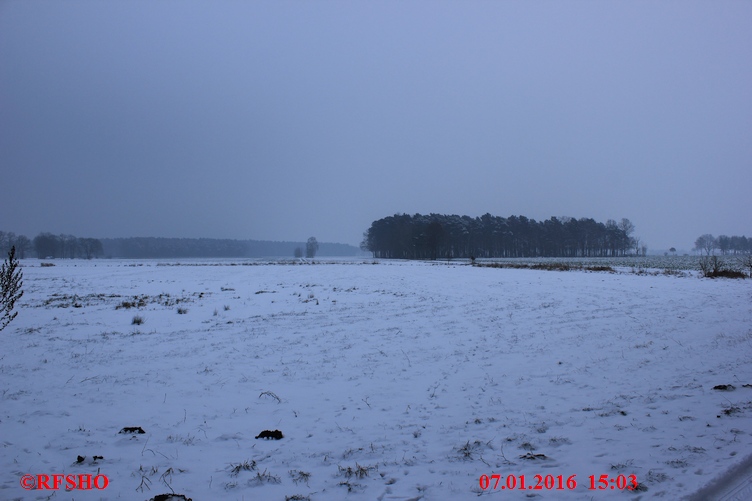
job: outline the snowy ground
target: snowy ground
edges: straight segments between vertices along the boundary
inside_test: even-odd
[[[696,491],[744,460],[752,450],[752,281],[604,273],[477,268],[455,264],[354,261],[335,264],[232,266],[233,261],[183,261],[180,267],[154,261],[56,261],[52,268],[31,259],[23,263],[25,293],[18,317],[4,331],[0,375],[0,499],[109,499],[146,500],[171,491],[198,500],[474,499],[479,495],[496,499],[678,499]],[[24,490],[19,483],[25,474],[106,474],[110,485],[100,491]],[[535,475],[577,479],[575,490],[501,490],[507,475],[525,476],[526,486],[536,485]],[[639,492],[589,489],[591,476],[634,477],[642,487]],[[479,476],[502,474],[498,489],[480,490]],[[254,439],[263,430],[281,430],[282,440]],[[124,427],[142,427],[144,434],[119,434]],[[716,385],[733,385],[729,391],[713,390]]]

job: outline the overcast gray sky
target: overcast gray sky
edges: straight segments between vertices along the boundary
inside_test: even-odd
[[[752,235],[752,1],[378,1],[79,1],[0,0],[0,229],[33,236],[42,231],[94,237],[160,236],[303,240],[312,235],[323,241],[357,244],[373,220],[398,213],[522,215],[539,220],[555,216],[630,219],[649,248],[689,248],[700,233]]]

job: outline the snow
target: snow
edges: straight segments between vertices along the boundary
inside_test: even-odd
[[[693,494],[745,460],[752,448],[752,281],[622,273],[566,272],[479,268],[463,264],[358,260],[299,264],[231,260],[155,261],[56,261],[52,268],[31,259],[23,262],[24,290],[18,317],[1,333],[4,342],[0,370],[0,440],[2,444],[1,499],[49,499],[51,490],[23,490],[19,482],[25,474],[103,474],[110,480],[105,490],[58,490],[51,499],[146,499],[172,492],[197,500],[474,499],[480,494],[498,499],[676,499]],[[535,474],[577,478],[575,490],[481,490],[478,478],[482,475],[524,475],[527,485],[535,484]],[[646,490],[637,492],[589,489],[589,477],[633,475]],[[281,430],[282,440],[254,439],[263,430]],[[142,427],[145,434],[119,434],[124,427]],[[130,308],[117,307],[140,297],[146,305]],[[733,391],[713,390],[717,385],[733,385]],[[143,325],[132,325],[133,316],[143,317]]]

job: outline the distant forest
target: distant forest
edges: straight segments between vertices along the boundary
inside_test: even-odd
[[[306,246],[306,242],[281,242],[246,240],[170,238],[144,237],[106,239],[82,238],[71,235],[56,235],[49,233],[41,233],[32,240],[23,235],[0,231],[0,250],[3,256],[14,246],[19,258],[37,257],[41,259],[54,258],[62,259],[69,258],[167,258],[268,257],[293,257],[296,248]],[[354,256],[361,252],[355,247],[347,244],[327,243],[319,243],[318,256]]]
[[[270,257],[293,257],[296,248],[306,248],[306,242],[286,242],[247,240],[217,239],[202,238],[198,239],[176,238],[135,237],[131,238],[102,239],[105,256],[121,258],[176,258],[247,257],[251,258]],[[351,245],[334,243],[326,243],[320,242],[317,254],[321,256],[354,256],[359,254],[359,249]]]
[[[89,259],[103,256],[102,242],[94,238],[82,238],[71,235],[56,235],[49,233],[41,233],[32,240],[24,235],[17,235],[12,232],[0,231],[0,251],[5,255],[12,247],[16,247],[16,256],[21,259],[35,256],[41,259],[50,258],[80,258]]]
[[[478,217],[433,214],[427,215],[396,214],[373,222],[365,235],[360,248],[370,251],[377,258],[420,259],[455,258],[534,257],[575,257],[622,256],[632,253],[645,252],[646,246],[640,246],[639,240],[631,236],[635,226],[625,217],[619,223],[610,219],[604,224],[589,218],[553,218],[540,222],[521,216],[499,217],[488,214]]]

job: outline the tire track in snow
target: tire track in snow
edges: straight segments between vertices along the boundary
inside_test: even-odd
[[[693,494],[685,498],[686,501],[703,501],[712,499],[718,501],[746,501],[752,499],[752,453],[741,462]]]

